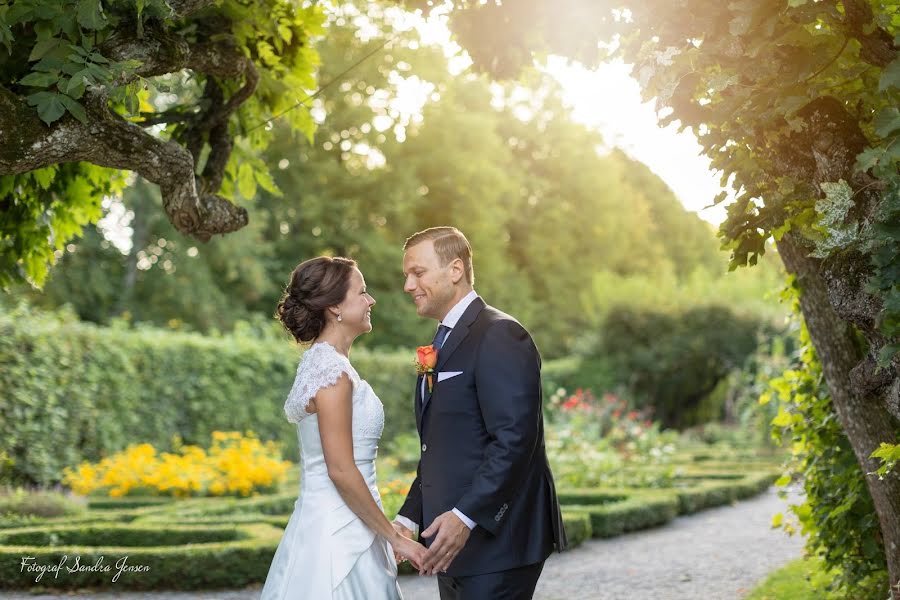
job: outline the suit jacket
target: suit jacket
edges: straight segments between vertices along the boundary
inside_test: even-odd
[[[476,523],[466,544],[448,568],[448,576],[474,575],[511,569],[545,560],[554,547],[561,552],[567,544],[553,478],[545,452],[539,353],[529,333],[514,318],[486,304],[479,296],[470,304],[448,336],[438,354],[432,393],[426,391],[420,407],[421,375],[417,381],[415,397],[417,426],[422,446],[416,478],[399,513],[419,524],[421,532],[439,515],[455,507]],[[440,372],[462,372],[438,382]],[[434,538],[422,540],[428,546]]]

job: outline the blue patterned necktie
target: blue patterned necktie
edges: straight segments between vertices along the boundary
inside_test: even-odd
[[[436,332],[432,342],[432,345],[436,351],[439,351],[443,344],[447,336],[451,330],[451,328],[445,325],[441,324]]]

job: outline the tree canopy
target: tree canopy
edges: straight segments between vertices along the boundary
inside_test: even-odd
[[[24,278],[40,286],[55,255],[87,223],[99,219],[101,196],[123,187],[125,171],[131,171],[160,186],[163,207],[170,222],[179,232],[205,242],[214,234],[232,232],[248,224],[247,211],[235,201],[253,195],[257,184],[275,191],[267,166],[256,155],[271,140],[271,128],[262,126],[267,119],[305,101],[315,85],[314,73],[319,59],[310,39],[322,33],[323,14],[316,5],[285,0],[108,0],[17,0],[0,3],[0,216],[0,286]],[[280,123],[310,137],[315,127],[307,109],[288,111]]]

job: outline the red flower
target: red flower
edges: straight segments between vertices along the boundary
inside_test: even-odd
[[[564,410],[570,410],[575,408],[580,405],[578,398],[575,396],[570,397],[562,406]]]

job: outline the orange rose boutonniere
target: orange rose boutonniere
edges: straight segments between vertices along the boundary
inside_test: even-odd
[[[422,346],[417,348],[417,355],[415,364],[417,374],[425,375],[427,380],[429,393],[433,387],[433,374],[437,359],[437,352],[431,344],[427,346]]]

